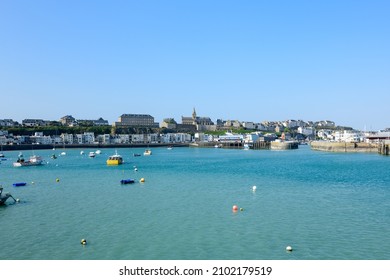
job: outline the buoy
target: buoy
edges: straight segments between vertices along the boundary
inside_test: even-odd
[[[233,205],[232,209],[234,212],[238,211],[238,206],[237,205]]]
[[[245,210],[242,208],[240,208],[241,213],[243,211]]]
[[[20,199],[16,199],[16,202],[19,203],[20,201]]]
[[[138,171],[138,169],[136,168],[134,168],[134,171]]]
[[[293,251],[293,248],[291,246],[287,246],[286,249],[286,251],[291,252]]]
[[[83,245],[86,245],[87,243],[86,239],[82,239],[80,243]]]
[[[34,185],[36,183],[33,181],[30,183]]]
[[[252,190],[254,193],[257,189],[257,187],[255,186],[254,187],[253,185]]]
[[[140,180],[141,183],[144,183],[145,181],[144,177],[143,179],[142,177]]]
[[[60,182],[60,179],[58,178],[57,177],[56,182]]]

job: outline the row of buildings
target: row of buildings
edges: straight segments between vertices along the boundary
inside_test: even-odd
[[[57,136],[49,135],[45,135],[41,132],[35,132],[32,136],[22,135],[13,135],[4,130],[0,130],[0,145],[20,145],[24,144],[47,145],[99,144],[102,145],[125,144],[172,144],[181,143],[204,142],[237,143],[243,143],[268,142],[278,139],[288,141],[293,140],[302,142],[312,140],[311,138],[306,138],[299,133],[299,137],[288,132],[283,132],[280,136],[275,133],[265,133],[260,131],[244,133],[245,134],[231,133],[227,132],[223,135],[216,135],[200,132],[194,134],[186,133],[156,133],[134,134],[118,134],[114,135],[108,134],[102,134],[96,135],[92,132],[87,132],[76,134],[63,133]],[[316,139],[335,142],[360,143],[358,142],[376,143],[381,141],[390,139],[390,130],[382,131],[375,133],[367,133],[352,130],[334,131],[326,129],[326,130],[318,130]]]
[[[70,115],[65,116],[56,121],[47,121],[40,119],[24,119],[21,124],[10,119],[0,119],[0,144],[22,144],[26,143],[39,144],[120,144],[147,143],[182,143],[194,141],[257,141],[257,139],[274,139],[279,135],[284,140],[294,139],[300,141],[306,141],[316,139],[341,142],[359,142],[380,140],[390,136],[390,132],[367,133],[350,129],[346,130],[340,130],[333,121],[326,120],[317,122],[298,120],[276,121],[266,121],[259,123],[244,121],[218,119],[215,123],[208,117],[202,117],[198,116],[194,107],[191,117],[182,116],[181,123],[176,122],[174,118],[166,118],[160,123],[155,122],[154,116],[146,114],[123,114],[112,124],[112,128],[167,128],[171,133],[148,133],[140,134],[134,133],[128,134],[124,133],[96,135],[90,131],[82,134],[62,134],[58,136],[44,135],[41,131],[29,136],[15,135],[8,135],[7,128],[12,127],[35,127],[39,131],[39,127],[52,126],[65,126],[69,127],[84,126],[110,126],[108,121],[101,118],[94,120],[84,120],[76,119]],[[223,130],[228,131],[234,129],[243,129],[256,132],[237,135],[229,134],[218,137],[206,134],[203,132]]]
[[[155,122],[154,117],[148,114],[122,114],[117,121],[112,124],[112,127],[119,128],[165,128],[173,130],[181,130],[185,129],[192,132],[201,131],[211,131],[235,129],[243,129],[282,133],[287,129],[300,129],[299,133],[310,135],[314,134],[314,127],[321,127],[332,128],[336,126],[333,121],[308,122],[300,120],[274,121],[266,121],[258,123],[248,121],[228,120],[219,119],[214,123],[210,117],[202,117],[198,116],[194,107],[191,117],[182,116],[180,124],[173,118],[166,118],[161,123]],[[6,128],[9,127],[31,127],[62,126],[72,127],[81,126],[110,126],[109,122],[101,118],[94,120],[85,120],[75,119],[72,115],[68,115],[61,118],[57,121],[52,121],[40,119],[24,119],[21,124],[11,119],[0,119],[0,127]]]

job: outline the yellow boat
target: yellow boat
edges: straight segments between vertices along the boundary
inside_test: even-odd
[[[116,154],[109,157],[106,162],[107,162],[107,165],[119,165],[123,163],[123,158],[121,156],[116,153]]]

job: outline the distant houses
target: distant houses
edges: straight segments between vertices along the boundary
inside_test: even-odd
[[[347,128],[337,127],[335,121],[325,120],[316,122],[290,119],[285,121],[266,121],[260,122],[218,119],[214,123],[210,117],[198,116],[194,107],[191,116],[181,116],[181,123],[170,117],[166,118],[160,123],[156,122],[154,117],[148,114],[123,114],[119,116],[117,121],[111,125],[101,117],[95,120],[77,119],[70,115],[63,116],[57,121],[49,121],[41,119],[25,119],[20,123],[10,119],[0,119],[0,145],[29,143],[36,144],[117,144],[148,143],[173,143],[197,141],[218,141],[222,142],[229,141],[237,142],[238,141],[251,143],[258,141],[269,141],[279,138],[285,140],[293,139],[299,141],[306,141],[318,139],[327,141],[348,142],[379,141],[383,135],[387,136],[390,132],[372,133],[366,133]],[[44,132],[56,130],[61,126],[75,128],[73,135],[69,129],[62,129],[60,135],[45,135],[39,131],[39,127],[49,127]],[[13,135],[7,131],[16,127],[29,128],[29,135]],[[84,127],[94,127],[95,134],[89,129],[85,132]],[[220,131],[228,131],[226,135],[221,135]],[[36,132],[32,135],[32,128],[37,128]],[[229,133],[232,131],[240,131],[240,133]],[[98,131],[103,134],[96,133]]]

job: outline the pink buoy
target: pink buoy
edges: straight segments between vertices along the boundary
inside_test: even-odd
[[[233,205],[232,209],[234,212],[238,211],[238,206],[237,205]]]

